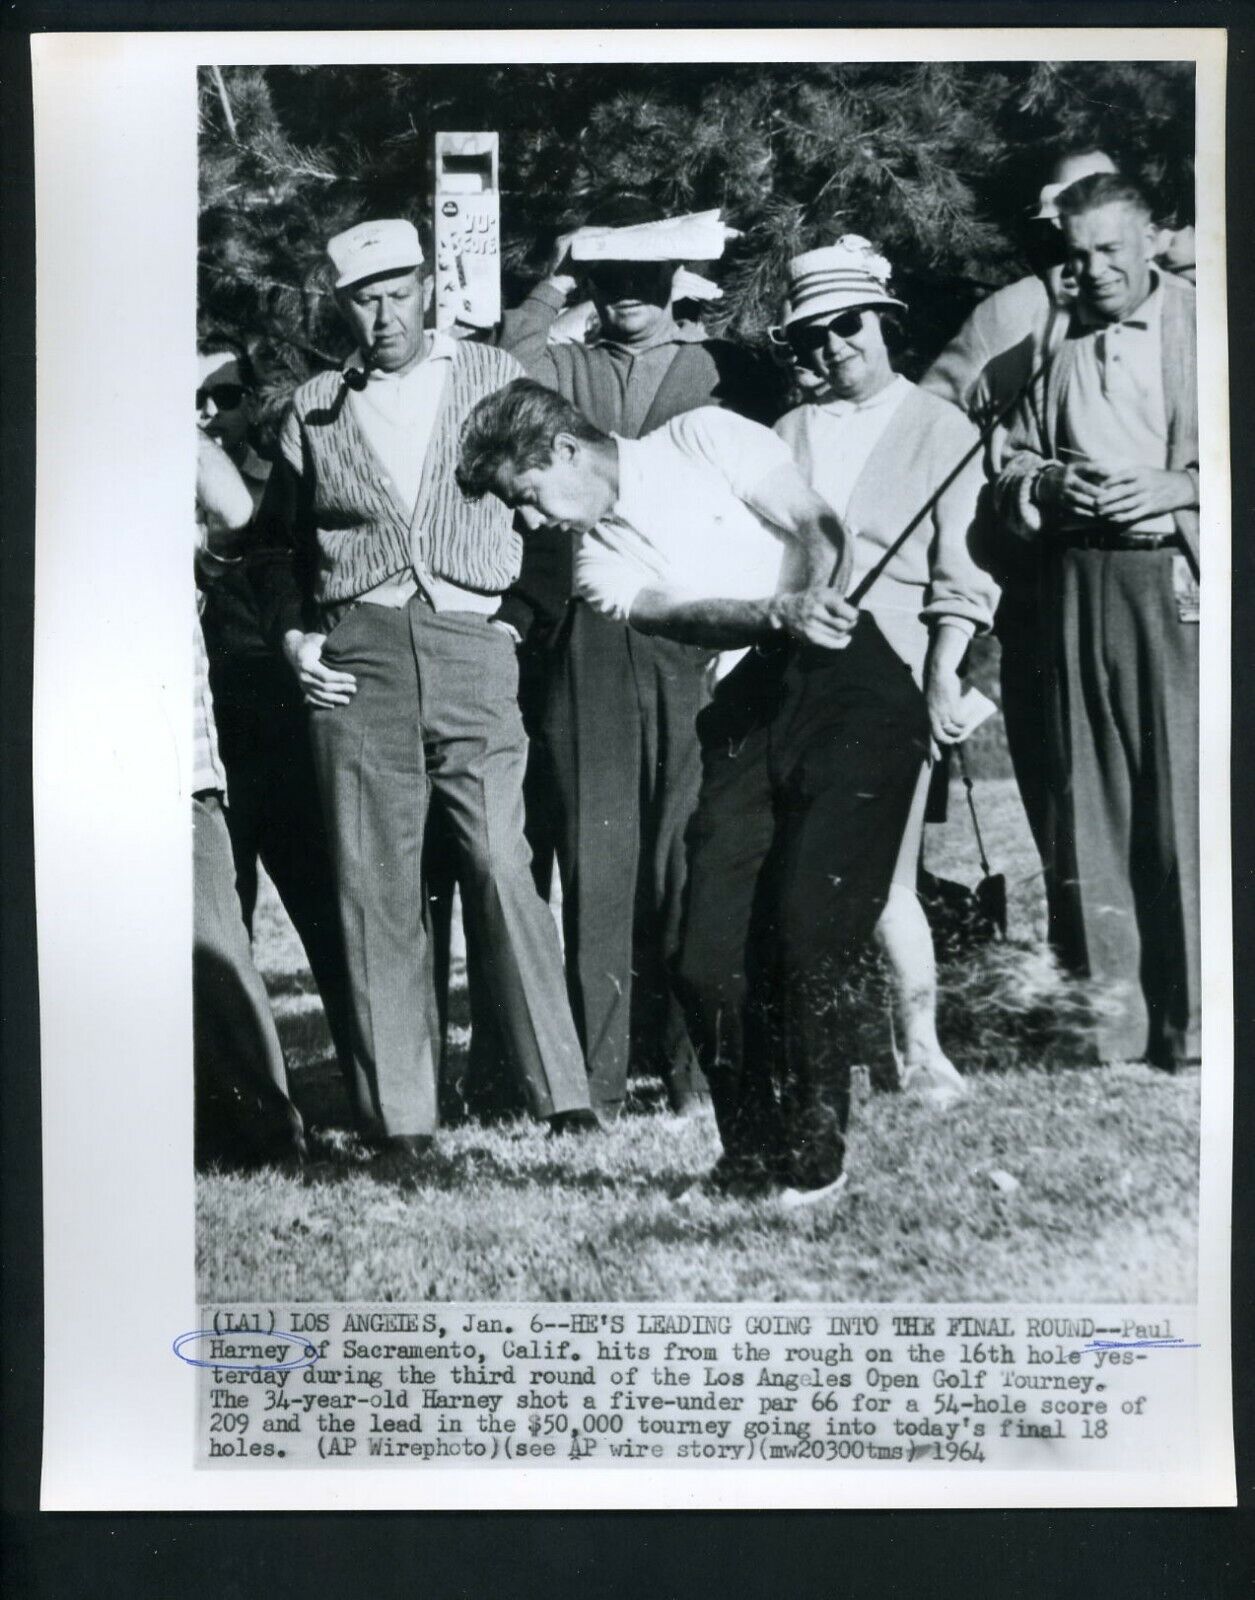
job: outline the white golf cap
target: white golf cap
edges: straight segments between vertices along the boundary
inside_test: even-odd
[[[423,260],[417,229],[408,220],[392,218],[363,222],[338,234],[329,240],[326,247],[327,254],[337,274],[335,288],[342,289],[367,278],[386,273],[399,273],[417,268]]]
[[[843,235],[835,244],[815,249],[792,258],[787,267],[787,300],[783,323],[785,328],[800,320],[855,307],[881,305],[905,309],[904,303],[887,292],[891,269],[889,261],[877,252],[868,240],[859,235]]]
[[[1117,169],[1111,158],[1101,151],[1094,151],[1078,157],[1070,158],[1061,164],[1065,174],[1063,180],[1044,185],[1039,194],[1039,208],[1033,215],[1032,220],[1058,221],[1057,198],[1063,191],[1083,178],[1099,174],[1115,174]]]

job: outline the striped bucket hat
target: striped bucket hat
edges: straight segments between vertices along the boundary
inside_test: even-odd
[[[811,250],[791,259],[787,271],[787,298],[783,322],[773,333],[782,336],[784,329],[801,320],[856,307],[881,305],[906,309],[904,303],[888,293],[891,264],[862,236],[847,234],[838,239],[835,244]]]

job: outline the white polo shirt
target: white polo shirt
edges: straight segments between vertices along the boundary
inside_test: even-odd
[[[615,437],[619,466],[619,496],[610,513],[580,540],[575,558],[576,591],[601,612],[626,622],[637,597],[646,588],[661,587],[685,599],[757,599],[777,593],[787,582],[789,558],[798,554],[781,529],[756,513],[745,500],[774,470],[795,464],[788,448],[772,431],[726,410],[707,406],[683,414],[638,440]]]
[[[1086,456],[1110,466],[1140,465],[1165,468],[1168,460],[1168,433],[1162,362],[1162,293],[1156,276],[1147,299],[1119,322],[1086,324],[1083,307],[1078,307],[1076,319],[1079,326],[1071,340],[1072,362],[1061,404],[1061,430],[1070,453],[1064,456],[1065,463]],[[1142,519],[1127,526],[1127,532],[1171,534],[1175,525],[1173,515],[1167,513]]]

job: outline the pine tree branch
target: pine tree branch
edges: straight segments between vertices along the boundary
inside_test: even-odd
[[[230,137],[234,143],[239,144],[236,122],[220,67],[215,65],[210,68],[219,96]]]

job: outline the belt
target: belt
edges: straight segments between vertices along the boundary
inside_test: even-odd
[[[320,609],[323,631],[328,633],[351,611],[361,606],[369,606],[376,610],[402,612],[416,599],[427,611],[434,611],[431,601],[421,590],[416,589],[414,593],[408,596],[402,605],[382,605],[360,596],[348,600],[323,605]]]
[[[1059,544],[1065,548],[1111,551],[1152,551],[1179,545],[1179,537],[1176,532],[1153,534],[1137,534],[1111,528],[1064,530],[1059,537]]]

